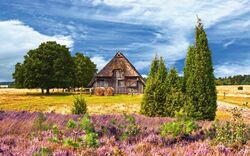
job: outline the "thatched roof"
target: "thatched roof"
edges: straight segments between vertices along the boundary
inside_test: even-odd
[[[112,77],[113,75],[113,71],[117,69],[120,70],[122,70],[124,72],[124,76],[127,77],[136,77],[140,78],[143,83],[145,84],[145,82],[141,75],[140,74],[135,68],[129,61],[121,52],[117,52],[116,54],[111,60],[103,69],[99,71],[95,77]],[[90,83],[91,85],[91,82]]]

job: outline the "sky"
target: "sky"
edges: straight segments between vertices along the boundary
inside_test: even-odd
[[[250,0],[163,0],[53,0],[0,0],[0,81],[12,81],[12,75],[16,62],[23,62],[23,58],[30,49],[34,49],[38,47],[40,43],[48,41],[56,41],[69,47],[73,56],[78,51],[90,57],[92,61],[96,63],[99,70],[115,55],[117,51],[121,51],[132,63],[141,74],[147,76],[151,61],[155,55],[164,57],[168,69],[175,66],[180,74],[183,74],[183,68],[188,47],[194,43],[194,31],[197,19],[196,14],[201,18],[206,31],[213,59],[215,77],[222,77],[240,74],[250,74]]]

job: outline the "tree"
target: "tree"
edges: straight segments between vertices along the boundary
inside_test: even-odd
[[[93,77],[96,72],[97,72],[96,65],[91,61],[89,57],[85,56],[81,53],[76,53],[75,58],[74,56],[75,72],[75,77],[74,84],[75,82],[75,87],[86,87]]]
[[[183,106],[185,102],[185,97],[183,93],[182,92],[182,84],[181,80],[178,76],[178,74],[175,68],[172,68],[169,73],[167,77],[166,83],[169,89],[168,88],[166,99],[164,106],[164,115],[166,116],[173,117],[175,116],[175,112],[179,112]]]
[[[210,49],[209,49],[207,37],[202,24],[198,18],[198,24],[196,27],[195,37],[196,35],[195,43],[195,47],[189,49],[184,70],[185,92],[188,99],[187,105],[185,107],[186,112],[187,110],[188,115],[196,119],[203,119],[214,120],[217,107],[216,101],[217,97],[216,95],[215,78],[213,72],[213,68]]]
[[[154,85],[156,86],[155,95],[154,93],[155,104],[154,108],[155,116],[164,116],[164,106],[166,99],[166,98],[168,87],[165,82],[167,77],[167,70],[165,65],[164,60],[161,56],[159,60],[159,66],[156,75],[155,79],[155,83]]]
[[[155,91],[158,86],[157,86],[155,82],[156,80],[156,75],[158,71],[159,67],[159,60],[157,56],[152,60],[152,61],[148,78],[146,84],[145,90],[144,91],[143,100],[142,100],[140,112],[145,115],[148,116],[155,116],[155,106],[157,105],[155,99]]]
[[[70,54],[69,50],[66,46],[58,44],[56,42],[48,41],[50,42],[43,43],[37,48],[29,51],[24,58],[24,63],[21,65],[17,65],[15,72],[13,75],[15,82],[20,83],[19,80],[22,80],[23,87],[32,88],[41,88],[43,94],[43,90],[46,89],[48,94],[51,88],[57,87],[66,88],[71,86],[73,77],[73,61]],[[18,73],[23,72],[23,75]]]
[[[15,87],[18,88],[24,88],[24,78],[23,65],[21,63],[17,63],[15,66],[15,72],[13,73],[13,77],[15,80]]]

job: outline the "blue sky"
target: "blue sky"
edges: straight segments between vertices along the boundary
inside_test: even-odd
[[[95,0],[69,0],[65,1],[59,0],[0,0],[0,81],[7,81],[12,80],[12,73],[17,62],[22,62],[24,56],[28,50],[36,48],[42,42],[50,40],[54,40],[61,44],[65,44],[71,49],[72,55],[77,52],[81,52],[90,57],[97,65],[99,69],[101,68],[115,55],[116,51],[122,51],[127,58],[131,61],[141,74],[147,75],[152,58],[156,55],[164,57],[168,68],[175,66],[181,75],[188,46],[193,43],[194,38],[194,28],[196,24],[197,13],[202,20],[208,36],[210,48],[212,52],[215,74],[218,77],[239,74],[250,74],[250,0],[206,0],[202,1],[196,0]]]

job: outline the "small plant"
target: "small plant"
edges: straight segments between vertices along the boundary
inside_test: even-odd
[[[48,130],[49,126],[48,125],[44,123],[47,119],[47,118],[43,113],[39,112],[35,121],[33,125],[33,128],[36,130],[43,131],[44,130]]]
[[[32,156],[52,156],[53,154],[51,149],[47,148],[40,148],[38,152],[37,153],[33,153]]]
[[[85,114],[87,111],[87,106],[85,101],[83,97],[84,96],[76,96],[74,100],[72,111],[72,114]]]
[[[89,115],[87,114],[85,114],[80,123],[80,127],[83,128],[81,129],[85,131],[85,133],[90,133],[95,131],[94,128],[94,126],[90,119]]]
[[[171,122],[163,124],[160,129],[160,134],[163,136],[169,136],[174,137],[184,135],[189,135],[194,131],[198,129],[198,125],[190,118],[181,110],[182,111],[178,112],[175,113],[176,121]]]
[[[64,144],[65,146],[69,146],[75,148],[79,148],[80,147],[80,143],[76,141],[72,140],[74,139],[68,138],[64,140]]]
[[[70,119],[71,120],[68,120],[67,124],[67,128],[72,129],[76,128],[76,122],[74,120]]]
[[[127,125],[125,133],[127,133],[128,136],[134,136],[140,133],[140,129],[141,130],[139,125],[136,124],[135,117],[131,115],[126,115],[125,113],[124,116],[126,120],[128,123],[128,125]]]
[[[85,135],[85,141],[87,146],[90,147],[97,147],[98,145],[98,134],[93,132],[91,132]]]
[[[216,135],[213,141],[216,143],[222,143],[227,146],[230,146],[234,148],[239,149],[243,146],[242,145],[246,144],[248,139],[249,139],[249,131],[247,126],[244,122],[241,115],[240,110],[237,108],[232,108],[234,109],[230,110],[232,116],[232,120],[230,121],[228,121],[224,124],[222,124],[217,121],[214,125],[216,131]]]

